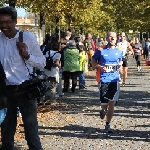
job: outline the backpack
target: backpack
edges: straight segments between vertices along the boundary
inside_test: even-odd
[[[58,52],[54,53],[51,57],[50,54],[50,49],[48,55],[49,53],[49,57],[46,58],[46,66],[44,68],[50,71],[51,71],[52,66],[53,67],[56,67],[55,62],[54,64],[53,59],[54,55]]]

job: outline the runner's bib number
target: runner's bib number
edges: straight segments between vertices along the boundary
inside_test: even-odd
[[[109,65],[105,65],[106,69],[106,72],[116,72],[118,70],[118,66],[117,66],[113,64],[111,65],[110,63]]]

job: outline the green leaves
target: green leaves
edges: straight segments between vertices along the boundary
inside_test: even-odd
[[[40,12],[44,12],[46,24],[47,25],[49,26],[49,23],[52,22],[55,24],[55,17],[57,16],[61,16],[58,25],[62,25],[67,27],[68,25],[74,28],[74,26],[83,26],[85,31],[91,30],[95,33],[102,33],[112,29],[116,31],[121,31],[119,30],[127,31],[131,29],[134,30],[136,29],[141,30],[144,28],[149,28],[149,23],[148,19],[147,19],[150,13],[150,1],[148,0],[134,0],[130,1],[126,0],[122,1],[123,0],[110,0],[112,1],[104,0],[89,0],[91,1],[85,0],[32,0],[17,0],[17,7],[22,7],[26,9],[27,11],[39,14]],[[6,2],[5,0],[1,0],[0,5],[0,6]],[[70,16],[69,18],[67,17]]]

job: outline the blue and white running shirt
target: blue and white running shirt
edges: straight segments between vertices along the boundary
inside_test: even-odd
[[[122,51],[117,48],[111,49],[106,47],[99,51],[99,50],[96,51],[92,58],[99,62],[99,63],[101,66],[105,66],[107,68],[106,72],[104,72],[100,71],[100,81],[105,83],[106,82],[114,82],[119,81],[120,77],[119,76],[119,62],[122,61]]]

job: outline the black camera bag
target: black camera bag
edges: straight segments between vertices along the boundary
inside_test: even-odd
[[[25,86],[25,91],[24,91],[26,95],[29,98],[27,99],[39,98],[43,97],[46,93],[48,91],[52,89],[53,88],[49,80],[47,75],[42,71],[39,70],[35,68],[33,68],[33,73],[31,74],[29,73],[29,74],[31,78],[31,79],[26,81],[23,83]],[[20,31],[19,34],[19,42],[23,42],[23,31]],[[22,57],[26,67],[28,71],[29,72],[29,70],[23,57]]]

